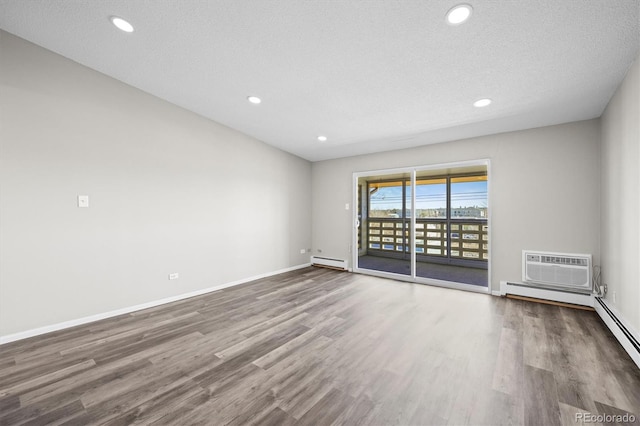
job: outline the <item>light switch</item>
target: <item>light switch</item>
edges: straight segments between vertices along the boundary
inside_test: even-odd
[[[78,198],[78,207],[83,208],[88,208],[89,206],[89,196],[87,195],[79,195]]]

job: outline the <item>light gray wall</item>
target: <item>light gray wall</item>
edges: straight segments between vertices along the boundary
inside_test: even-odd
[[[599,170],[600,136],[599,119],[568,124],[501,134],[415,148],[313,163],[312,168],[313,241],[315,253],[319,248],[324,255],[351,260],[349,250],[352,228],[351,211],[345,211],[345,203],[351,203],[352,191],[352,173],[390,168],[427,165],[481,159],[491,160],[490,203],[492,219],[492,288],[497,291],[500,280],[521,281],[521,250],[526,249],[593,254],[595,263],[599,262]]]
[[[608,286],[607,302],[613,306],[637,333],[640,328],[640,196],[640,58],[638,58],[608,105],[602,117],[602,157],[601,161],[602,173],[602,202],[601,206],[602,224],[602,279]],[[617,293],[614,301],[613,293]]]
[[[9,34],[0,31],[0,238],[0,335],[5,335],[198,290],[308,262],[308,254],[300,254],[300,248],[311,248],[311,168],[310,163],[158,99]],[[90,195],[90,209],[77,208],[77,195]],[[178,271],[181,279],[169,281],[167,275]]]

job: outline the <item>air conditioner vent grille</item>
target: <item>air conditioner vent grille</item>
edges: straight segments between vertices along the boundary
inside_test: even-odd
[[[532,285],[543,285],[552,286],[556,288],[574,291],[590,292],[592,287],[591,280],[591,255],[579,255],[556,253],[523,251],[522,261],[523,263],[523,282]]]
[[[570,257],[556,256],[541,256],[541,263],[552,264],[574,265],[581,266],[588,266],[588,260],[585,258]]]

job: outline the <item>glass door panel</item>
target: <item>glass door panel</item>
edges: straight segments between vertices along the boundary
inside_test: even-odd
[[[416,250],[416,276],[424,278],[434,278],[430,272],[431,268],[428,260],[438,261],[447,259],[449,247],[447,236],[447,219],[448,215],[447,192],[447,177],[431,177],[425,172],[417,172],[416,177]]]
[[[483,173],[471,176],[458,175],[430,176],[434,171],[417,172],[416,181],[416,277],[484,286],[488,285],[487,261],[488,257],[486,249],[488,244],[487,235],[487,176]]]
[[[481,261],[478,265],[485,266],[481,262],[488,260],[488,227],[487,223],[488,209],[487,175],[477,176],[451,177],[451,203],[452,249],[455,240],[455,251],[452,250],[452,258]]]
[[[411,253],[410,218],[411,210],[410,205],[411,194],[410,173],[400,174],[372,176],[360,178],[358,183],[365,189],[365,196],[359,197],[362,203],[359,233],[363,243],[358,252],[358,268],[411,276]]]

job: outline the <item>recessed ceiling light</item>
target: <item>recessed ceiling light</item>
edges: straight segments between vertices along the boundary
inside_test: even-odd
[[[318,141],[323,142],[327,141],[327,137],[325,136],[321,136],[323,135],[317,137]]]
[[[467,4],[460,4],[455,6],[448,11],[446,15],[447,22],[451,25],[458,25],[468,20],[471,15],[472,11],[472,7]]]
[[[123,31],[129,33],[133,32],[134,30],[133,26],[127,21],[119,17],[114,16],[110,16],[110,20],[114,26]]]
[[[492,100],[488,98],[483,98],[485,99],[480,99],[474,102],[473,105],[475,107],[485,107],[491,104],[492,102]]]
[[[254,96],[251,96],[247,97],[247,99],[248,101],[254,104],[259,104],[261,103],[261,99],[258,97]]]

